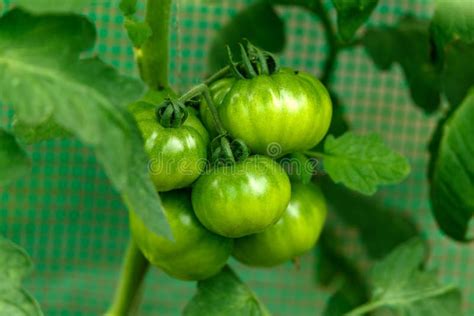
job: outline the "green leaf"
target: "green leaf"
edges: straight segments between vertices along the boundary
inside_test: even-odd
[[[8,283],[9,286],[20,286],[21,282],[31,271],[33,266],[32,262],[30,258],[24,249],[2,236],[0,234],[0,283],[4,284]]]
[[[324,180],[321,186],[323,193],[329,204],[330,210],[340,218],[344,223],[352,228],[357,229],[359,236],[369,256],[373,258],[382,258],[398,245],[420,234],[414,222],[408,217],[402,215],[398,210],[384,207],[380,201],[372,197],[368,197],[348,189],[340,185],[335,184],[328,180]]]
[[[444,92],[448,100],[452,106],[458,106],[467,94],[469,90],[474,84],[474,64],[472,61],[474,54],[474,43],[466,44],[460,41],[453,41],[445,46],[444,55],[445,58],[442,76]]]
[[[398,183],[408,176],[410,170],[410,166],[405,158],[392,150],[383,143],[379,136],[375,134],[371,134],[367,136],[356,136],[352,132],[348,132],[336,139],[332,135],[328,136],[324,144],[324,151],[323,164],[324,168],[335,183],[342,183],[349,188],[367,195],[371,195],[375,193],[378,185],[393,184]]]
[[[379,0],[332,0],[333,3],[337,11],[337,18],[339,33],[340,37],[345,41],[351,40],[358,29],[369,17],[376,6]]]
[[[474,53],[474,6],[471,2],[462,0],[438,0],[436,3],[434,16],[431,25],[432,35],[435,43],[436,43],[443,69],[442,76],[443,89],[450,104],[454,107],[458,106],[462,101],[466,95],[469,89],[474,83],[474,66],[472,62],[472,57]]]
[[[443,316],[462,315],[460,291],[456,287],[449,285],[443,285],[438,282],[435,273],[420,269],[427,255],[427,250],[421,240],[415,238],[398,247],[390,254],[374,266],[371,273],[372,287],[372,296],[369,302],[352,310],[347,315],[353,316],[364,315],[368,312],[383,307],[390,309],[397,315],[432,315]]]
[[[110,2],[111,1],[105,0],[32,0],[13,0],[12,3],[17,4],[27,10],[32,11],[36,13],[41,13],[66,12],[80,12],[86,7],[93,5]]]
[[[401,19],[397,27],[385,27],[374,29],[369,29],[363,39],[363,43],[367,52],[377,66],[382,70],[387,70],[394,62],[399,63],[403,70],[407,82],[410,88],[410,93],[414,103],[427,113],[431,113],[439,108],[440,100],[440,74],[433,62],[433,48],[430,41],[428,21],[420,20],[408,16]]]
[[[432,210],[439,226],[448,236],[460,241],[470,240],[473,236],[468,236],[469,222],[473,218],[474,212],[474,165],[471,160],[474,155],[474,124],[474,90],[471,90],[467,97],[444,124],[437,154],[435,158],[430,191]]]
[[[220,30],[212,42],[209,55],[209,63],[211,71],[217,70],[226,65],[228,61],[226,49],[226,45],[229,45],[234,57],[240,56],[238,44],[243,38],[247,38],[255,45],[265,50],[275,53],[281,52],[285,44],[285,35],[284,22],[280,19],[272,5],[265,1],[261,1],[253,4],[244,9],[231,19],[229,23]]]
[[[27,174],[31,168],[31,162],[28,156],[20,146],[14,136],[8,133],[2,129],[0,129],[0,187],[8,184]]]
[[[25,290],[21,288],[21,282],[31,271],[33,266],[30,258],[24,249],[0,235],[0,315],[17,316],[28,316],[43,315],[38,304]]]
[[[0,315],[11,316],[42,316],[43,314],[36,300],[25,290],[21,288],[6,288],[0,285]]]
[[[38,125],[31,125],[20,121],[15,117],[13,120],[13,131],[16,137],[22,142],[28,144],[32,144],[48,140],[55,138],[68,138],[72,136],[71,133],[66,130],[62,127],[57,124],[52,118],[48,119],[43,123]]]
[[[436,159],[437,161],[438,152],[442,136],[443,136],[443,127],[449,116],[448,114],[438,120],[437,126],[433,132],[432,136],[428,145],[428,149],[430,156],[427,169],[427,176],[429,181],[431,182],[434,171],[435,165]]]
[[[432,21],[432,30],[437,43],[442,47],[447,43],[455,40],[459,40],[465,43],[474,43],[474,6],[471,1],[461,0],[436,0],[435,11]]]
[[[242,315],[270,315],[267,309],[259,300],[256,296],[237,276],[227,265],[219,274],[206,280],[198,281],[198,289],[196,294],[186,306],[183,312],[184,316],[203,315],[211,316]]]
[[[323,316],[339,316],[359,305],[367,301],[369,297],[368,286],[362,274],[355,263],[355,259],[349,254],[345,254],[342,250],[344,249],[343,242],[338,234],[330,227],[326,225],[315,249],[319,252],[316,261],[315,270],[318,282],[325,287],[334,285],[335,283],[342,284],[336,293],[329,299],[323,312]]]
[[[137,0],[121,0],[119,6],[120,9],[122,13],[126,16],[130,16],[136,13]]]
[[[419,20],[409,16],[405,16],[399,23],[397,27],[384,27],[376,29],[369,29],[363,39],[363,43],[367,52],[377,66],[382,70],[387,70],[394,62],[399,63],[403,70],[405,77],[410,88],[410,93],[414,102],[427,113],[431,113],[439,108],[441,87],[440,82],[440,74],[433,62],[433,48],[430,41],[429,30],[429,21]]]
[[[169,237],[170,233],[159,199],[149,176],[147,168],[147,157],[144,152],[142,139],[134,120],[126,110],[125,105],[138,98],[143,90],[142,84],[133,79],[118,75],[113,69],[97,59],[78,60],[79,54],[86,48],[91,47],[95,39],[92,25],[84,18],[73,15],[55,15],[33,16],[19,10],[13,10],[3,16],[0,20],[0,98],[13,105],[19,121],[32,125],[44,123],[50,118],[77,137],[85,144],[93,147],[98,160],[102,165],[115,188],[121,193],[128,207],[136,212],[153,231]]]
[[[124,25],[127,31],[129,37],[132,42],[134,47],[140,48],[147,39],[152,35],[152,31],[150,27],[147,23],[143,21],[139,21],[135,19],[130,17],[126,17],[125,20]]]

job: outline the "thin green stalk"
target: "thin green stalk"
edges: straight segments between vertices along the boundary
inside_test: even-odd
[[[192,98],[199,95],[203,95],[207,103],[209,109],[213,117],[217,130],[219,134],[225,134],[226,132],[219,118],[218,113],[213,101],[210,93],[209,88],[206,84],[199,84],[192,88],[181,96],[178,100],[183,103]]]
[[[189,100],[199,95],[203,95],[205,99],[214,121],[218,134],[223,137],[220,138],[221,148],[224,152],[226,157],[233,162],[237,161],[231,148],[231,145],[228,138],[226,137],[227,133],[220,120],[217,109],[212,98],[209,87],[203,83],[192,88],[181,96],[177,101],[184,103]],[[219,71],[220,75],[222,75],[229,70],[228,66]],[[245,144],[241,146],[245,147],[244,151],[248,150]]]
[[[121,316],[132,315],[133,311],[138,305],[138,299],[143,280],[148,270],[149,263],[143,255],[136,244],[131,237],[125,256],[124,255],[123,264],[118,286],[117,286],[113,301],[110,308],[105,314],[107,316]]]
[[[145,20],[152,30],[152,34],[146,41],[138,52],[141,76],[145,83],[152,89],[160,89],[169,85],[168,78],[169,68],[169,30],[171,11],[172,0],[147,0],[146,7]]]
[[[211,96],[209,90],[210,89],[207,89],[203,91],[204,96],[209,109],[211,112],[217,130],[219,134],[226,134],[226,131],[223,126],[220,120],[218,113]]]
[[[323,159],[325,155],[323,154],[325,153],[318,152],[306,151],[303,153],[307,156],[312,157],[319,159]]]
[[[230,66],[225,66],[206,79],[204,82],[204,84],[209,85],[215,81],[224,77],[228,75],[231,71]]]
[[[324,85],[328,85],[331,77],[334,71],[338,53],[339,53],[339,49],[336,32],[332,24],[329,16],[327,12],[324,8],[320,0],[315,2],[314,8],[311,8],[312,12],[316,14],[320,19],[325,31],[326,42],[329,46],[328,56],[325,62],[322,75],[321,80]]]
[[[207,85],[205,84],[198,84],[186,92],[180,97],[179,97],[178,101],[183,102],[183,103],[197,96],[202,94],[204,90],[208,89]]]

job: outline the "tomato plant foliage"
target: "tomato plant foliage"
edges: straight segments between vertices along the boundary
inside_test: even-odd
[[[410,92],[414,102],[418,106],[426,112],[430,113],[438,109],[440,102],[440,75],[435,65],[432,60],[432,47],[430,42],[429,29],[429,21],[406,16],[400,20],[397,26],[374,29],[369,29],[362,40],[368,53],[380,69],[388,70],[393,63],[399,63],[403,70],[407,81],[410,87]]]
[[[404,157],[384,145],[378,135],[374,134],[363,137],[357,136],[350,132],[336,139],[330,136],[325,140],[323,158],[324,168],[336,184],[342,182],[348,187],[352,189],[368,195],[375,193],[377,184],[384,184],[397,183],[406,177],[410,170],[409,164]]]
[[[29,158],[22,148],[20,146],[13,135],[1,129],[0,130],[0,185],[5,185],[15,180],[24,175],[29,171],[31,163]]]
[[[469,232],[468,229],[470,221],[474,215],[474,166],[471,162],[474,152],[474,145],[472,142],[472,135],[474,135],[474,126],[472,123],[474,120],[474,90],[472,90],[456,111],[448,119],[443,125],[438,151],[433,158],[434,169],[431,181],[431,198],[434,214],[442,230],[454,238],[461,240],[473,239],[472,235],[468,236]]]
[[[43,315],[38,304],[21,285],[22,280],[32,271],[32,262],[30,258],[22,248],[0,235],[0,315],[18,315],[39,316]]]
[[[415,238],[406,242],[398,247],[381,261],[375,264],[370,275],[372,291],[371,298],[369,302],[346,313],[351,316],[362,315],[381,307],[386,307],[401,315],[461,315],[460,302],[460,293],[453,285],[443,285],[438,282],[433,271],[428,271],[424,269],[420,268],[426,258],[426,249],[421,241]]]
[[[95,40],[94,26],[85,18],[77,15],[45,15],[35,16],[15,8],[0,19],[0,66],[4,75],[0,80],[3,101],[14,104],[18,121],[31,125],[51,124],[51,120],[64,127],[86,144],[93,147],[98,158],[115,187],[122,193],[125,201],[146,219],[150,222],[153,229],[160,233],[168,234],[168,227],[160,210],[161,206],[145,168],[146,162],[140,135],[131,117],[124,109],[125,104],[137,98],[143,90],[142,85],[136,80],[119,75],[111,68],[98,59],[79,59],[80,53],[92,47]],[[49,36],[53,32],[55,37]]]
[[[338,23],[339,33],[342,39],[346,41],[352,39],[357,30],[368,18],[376,6],[379,0],[332,0],[333,3],[337,11],[337,15]]]
[[[198,290],[196,294],[186,306],[184,310],[183,314],[187,316],[196,316],[205,314],[210,316],[245,315],[266,316],[270,315],[267,309],[260,301],[252,290],[242,282],[232,269],[226,265],[220,273],[213,277],[203,281],[198,281]]]

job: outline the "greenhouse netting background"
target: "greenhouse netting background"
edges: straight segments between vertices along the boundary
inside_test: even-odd
[[[129,236],[127,212],[119,196],[113,189],[90,149],[73,140],[53,140],[29,147],[34,163],[32,174],[6,188],[0,188],[0,232],[27,249],[37,265],[35,272],[25,285],[39,301],[46,315],[98,315],[106,310],[118,278],[121,261]],[[436,118],[429,118],[413,105],[400,67],[396,64],[387,72],[378,71],[362,47],[353,47],[341,53],[331,85],[339,95],[352,128],[359,133],[379,132],[388,144],[408,157],[413,170],[409,178],[400,185],[385,188],[377,194],[382,204],[403,215],[410,213],[432,246],[430,265],[438,270],[444,281],[458,284],[462,287],[465,311],[470,315],[474,314],[474,271],[470,266],[474,261],[474,247],[467,245],[460,245],[441,235],[430,212],[426,174],[428,156],[426,146],[431,136]],[[198,82],[207,74],[207,52],[216,31],[250,1],[190,1],[180,0],[175,2],[171,42],[171,81],[181,92]],[[317,287],[314,280],[314,254],[310,253],[303,257],[299,271],[290,263],[271,269],[250,269],[232,260],[231,264],[275,315],[319,315],[331,292]],[[283,65],[295,67],[319,75],[327,50],[322,27],[315,17],[300,9],[279,6],[278,12],[285,21],[287,40],[281,59]],[[123,73],[137,76],[132,49],[123,27],[123,18],[117,7],[117,1],[90,8],[85,12],[98,27],[98,43],[94,53],[115,66]],[[153,268],[147,279],[140,315],[178,315],[195,290],[195,283],[175,280]],[[376,8],[368,25],[395,24],[400,17],[408,14],[428,18],[432,15],[433,2],[425,0],[383,1]],[[355,231],[341,228],[337,232],[352,237],[344,246],[347,251],[360,258],[360,265],[367,264]],[[9,127],[13,113],[7,104],[0,104],[0,124]],[[331,1],[325,1],[326,6],[331,8]],[[4,10],[10,5],[4,1]]]

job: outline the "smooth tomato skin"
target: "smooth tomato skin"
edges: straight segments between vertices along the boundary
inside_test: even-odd
[[[288,153],[307,150],[317,145],[327,133],[332,117],[332,104],[328,92],[321,82],[313,76],[305,72],[296,72],[290,69],[284,68],[271,75],[260,75],[251,79],[236,79],[230,78],[222,79],[211,85],[211,92],[223,125],[233,137],[242,139],[250,148],[255,153],[270,155],[275,158],[280,157]],[[200,110],[204,123],[212,133],[214,128],[206,102],[202,101]]]
[[[133,238],[146,258],[154,265],[160,268],[168,274],[176,278],[184,280],[200,280],[205,279],[219,272],[226,262],[232,251],[233,240],[215,234],[205,229],[196,217],[192,208],[189,191],[179,190],[160,194],[165,214],[175,240],[171,241],[154,233],[147,228],[139,217],[131,210],[130,215],[130,225]]]
[[[134,115],[144,140],[145,146],[145,150],[150,158],[148,167],[150,172],[151,177],[157,191],[164,192],[188,186],[197,179],[205,167],[207,155],[207,146],[209,142],[209,136],[206,130],[200,121],[194,114],[190,113],[187,119],[181,127],[177,128],[166,128],[160,125],[155,116],[155,107],[147,103],[137,101],[131,109],[131,111]]]
[[[200,120],[194,113],[190,112],[188,117],[184,124],[186,126],[188,126],[194,128],[200,135],[204,141],[206,145],[210,143],[210,137],[208,132],[201,121]]]
[[[318,187],[312,184],[304,184],[293,182],[290,202],[285,212],[276,224],[268,228],[263,232],[234,240],[233,256],[239,261],[250,266],[271,267],[292,259],[303,254],[311,249],[315,244],[318,239],[325,221],[327,212],[327,208],[324,197]]]
[[[273,224],[279,219],[289,202],[291,189],[288,177],[280,166],[270,158],[263,156],[256,155],[234,165],[214,168],[202,175],[192,187],[192,202],[195,213],[203,225],[209,230],[226,237],[240,237],[262,231]]]

